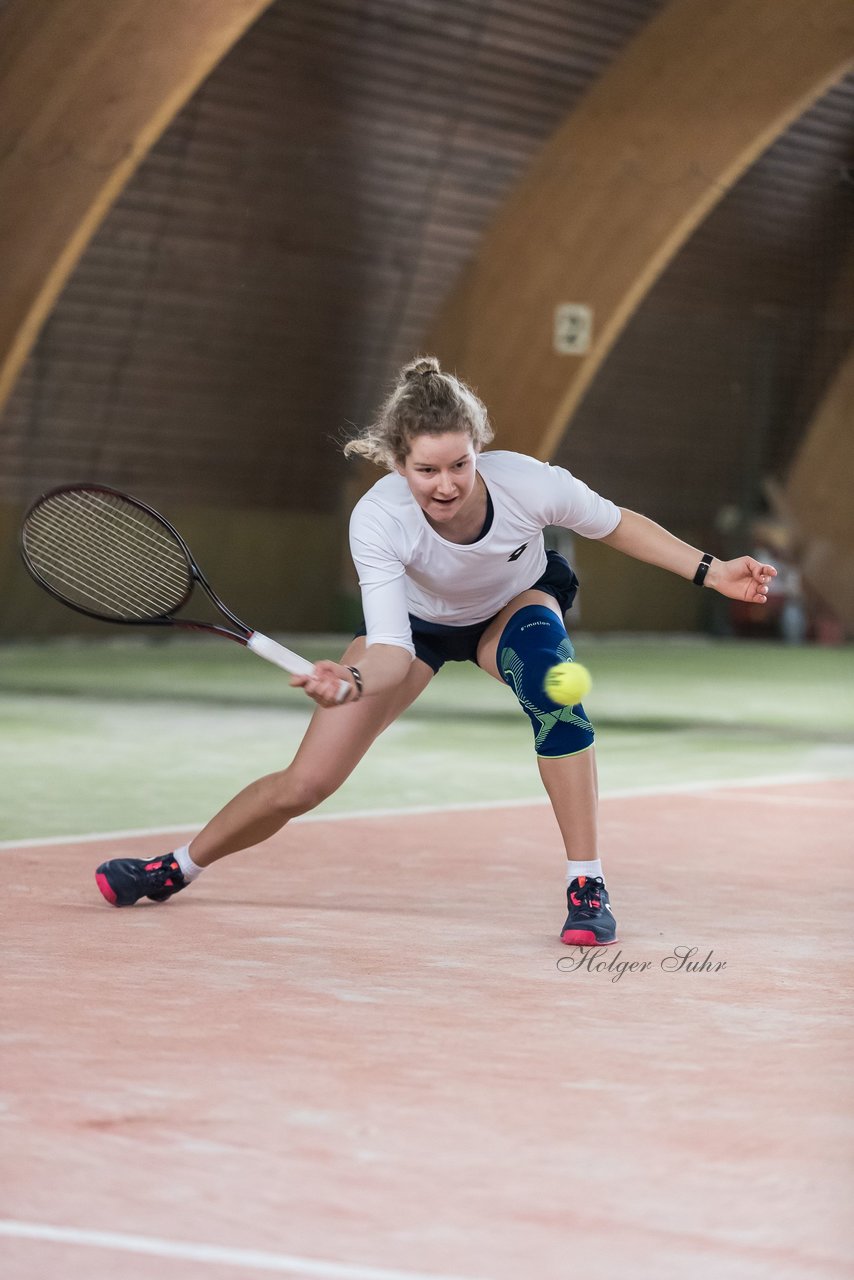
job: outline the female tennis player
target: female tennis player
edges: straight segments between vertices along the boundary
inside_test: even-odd
[[[575,657],[563,620],[578,586],[567,560],[544,548],[543,528],[556,524],[737,600],[764,604],[775,569],[748,556],[722,562],[683,542],[641,514],[616,507],[566,470],[514,452],[482,451],[493,437],[486,409],[470,388],[426,357],[404,366],[375,423],[344,448],[389,470],[356,505],[350,523],[350,544],[361,587],[365,624],[339,661],[320,661],[312,674],[291,678],[319,707],[290,766],[250,784],[224,807],[189,845],[151,861],[117,858],[99,865],[95,878],[104,897],[115,906],[128,906],[144,896],[159,902],[182,890],[213,862],[269,838],[292,818],[314,808],[341,786],[378,735],[414,702],[446,661],[472,661],[491,677],[508,685],[531,722],[538,767],[567,851],[567,916],[561,935],[567,945],[608,945],[618,940],[597,846],[597,784],[593,729],[581,704],[568,708],[551,702],[542,687],[548,668]]]

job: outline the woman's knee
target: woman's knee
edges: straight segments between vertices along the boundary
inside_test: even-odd
[[[508,621],[498,640],[496,662],[500,677],[513,691],[532,724],[537,755],[544,758],[562,758],[586,751],[594,741],[594,731],[580,702],[571,707],[555,703],[545,690],[546,677],[552,665],[574,661],[573,648],[562,622],[553,610],[540,604],[531,604],[517,610]]]
[[[307,775],[297,771],[291,767],[270,777],[271,787],[271,798],[273,807],[287,819],[310,811],[315,808],[332,794],[337,788],[337,783],[316,775]]]

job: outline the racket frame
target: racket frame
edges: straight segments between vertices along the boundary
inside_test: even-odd
[[[58,486],[43,493],[30,504],[23,517],[19,534],[19,550],[25,567],[40,587],[66,607],[95,620],[129,626],[172,626],[186,630],[207,632],[232,640],[292,674],[309,675],[314,674],[314,665],[269,637],[249,627],[227,607],[210,585],[195,560],[187,543],[170,521],[148,504],[111,486],[88,482]],[[47,501],[62,494],[79,492],[102,493],[116,497],[142,510],[170,533],[184,555],[190,576],[187,589],[183,596],[172,608],[159,614],[137,619],[108,617],[71,601],[54,588],[42,575],[32,561],[26,547],[26,537],[28,522],[33,513]],[[201,587],[212,603],[237,630],[199,620],[178,618],[173,616],[189,602],[196,585]],[[338,701],[342,701],[352,687],[345,681],[339,681]]]

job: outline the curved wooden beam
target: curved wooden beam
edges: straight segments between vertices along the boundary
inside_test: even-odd
[[[851,497],[851,477],[854,471],[854,351],[853,345],[815,413],[791,467],[783,490],[784,508],[794,532],[804,577],[845,624],[849,634],[854,635],[854,504]]]
[[[0,11],[0,279],[0,407],[5,402],[14,380],[58,294],[105,213],[150,147],[207,75],[271,0],[10,0]]]
[[[854,58],[854,2],[846,0],[672,0],[634,40],[549,141],[484,238],[478,254],[443,309],[425,346],[474,385],[489,407],[501,446],[548,458],[554,452],[578,403],[631,315],[668,262],[729,187],[790,123],[843,75]],[[570,302],[593,309],[593,339],[588,353],[581,356],[556,354],[553,344],[554,309]]]

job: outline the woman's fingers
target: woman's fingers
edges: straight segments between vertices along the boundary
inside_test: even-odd
[[[313,673],[293,676],[290,682],[292,687],[302,688],[309,697],[323,707],[341,706],[352,699],[349,692],[352,680],[345,668],[341,668],[340,664],[331,661],[323,660],[317,664]],[[348,686],[342,696],[342,682]]]

